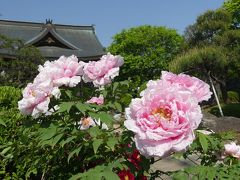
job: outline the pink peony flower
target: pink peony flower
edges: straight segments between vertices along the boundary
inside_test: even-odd
[[[210,86],[206,83],[195,77],[192,77],[188,75],[182,74],[177,75],[170,72],[164,71],[162,71],[162,75],[161,79],[173,83],[183,86],[191,91],[196,98],[197,98],[198,102],[205,101],[203,100],[207,101],[210,97],[211,98],[212,93],[210,91]]]
[[[90,117],[86,117],[88,118],[82,118],[79,124],[80,124],[80,130],[86,130],[90,128],[91,127],[97,126],[96,125],[96,124],[92,118]]]
[[[62,56],[57,60],[51,62],[47,60],[43,66],[39,66],[39,74],[36,78],[37,81],[41,80],[40,81],[50,77],[52,80],[54,84],[54,86],[61,86],[63,85],[71,87],[75,87],[81,80],[81,75],[83,75],[83,68],[85,63],[80,61],[79,63],[78,60],[76,56],[73,55],[69,57]]]
[[[197,128],[201,121],[202,115],[200,107],[196,99],[189,90],[176,84],[173,84],[167,81],[158,80],[156,81],[150,81],[147,85],[147,89],[141,93],[141,98],[133,99],[129,107],[125,109],[126,115],[126,120],[124,124],[127,129],[132,131],[136,134],[134,138],[136,146],[140,153],[146,157],[153,157],[155,156],[162,157],[172,152],[185,150],[187,146],[189,146],[195,138],[193,130]]]
[[[100,105],[104,104],[104,98],[101,94],[99,97],[92,97],[89,101],[88,99],[87,103]]]
[[[102,58],[98,61],[91,61],[87,64],[84,67],[84,71],[83,80],[86,82],[93,82],[94,86],[103,86],[107,84],[111,83],[113,78],[119,75],[119,67],[123,65],[123,58],[120,56],[115,56],[109,53],[107,55],[103,55]]]
[[[40,117],[38,116],[42,114],[48,112],[48,106],[50,101],[50,97],[55,96],[55,98],[59,98],[60,96],[60,92],[58,88],[57,87],[53,87],[52,83],[50,79],[47,80],[42,82],[38,84],[34,83],[29,83],[25,89],[23,91],[23,99],[18,102],[18,108],[22,114],[28,115],[32,115],[35,118]]]
[[[235,142],[231,142],[230,144],[225,144],[224,147],[225,149],[224,156],[229,155],[238,159],[240,159],[240,147],[238,144],[237,146]]]
[[[82,118],[79,123],[80,127],[80,130],[86,130],[90,128],[91,127],[99,126],[101,125],[101,121],[99,120],[92,119],[91,117],[86,117],[88,118]],[[104,123],[102,123],[102,129],[104,129],[108,130],[108,126]]]

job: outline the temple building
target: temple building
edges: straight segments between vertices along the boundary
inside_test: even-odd
[[[24,22],[16,21],[0,20],[0,34],[13,39],[19,39],[23,41],[24,45],[32,45],[38,48],[44,58],[49,59],[58,59],[62,55],[68,56],[72,55],[76,55],[80,59],[84,61],[92,60],[96,60],[100,58],[105,52],[104,48],[98,39],[95,33],[95,29],[93,25],[89,26],[62,25],[58,24],[53,24],[52,20],[46,20],[46,23],[42,23]],[[0,49],[0,56],[9,58],[14,57],[14,53],[6,49]]]

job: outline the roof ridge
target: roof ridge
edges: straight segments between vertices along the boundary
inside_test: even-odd
[[[9,24],[10,23],[14,24],[18,24],[20,25],[22,24],[27,25],[25,24],[30,25],[40,25],[42,26],[47,24],[42,22],[38,22],[22,21],[18,21],[12,20],[0,19],[0,24],[1,22]],[[94,30],[95,29],[94,26],[95,26],[94,24],[88,25],[78,25],[62,24],[57,24],[53,23],[54,26],[61,27],[61,26],[67,28],[65,27],[70,28],[70,27],[77,28],[90,28]]]

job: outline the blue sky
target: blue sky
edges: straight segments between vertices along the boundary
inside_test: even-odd
[[[112,41],[112,37],[117,33],[121,32],[122,30],[141,25],[149,25],[164,26],[176,29],[179,33],[183,33],[185,28],[196,20],[196,17],[206,11],[206,10],[219,8],[223,4],[224,0],[117,0],[42,0],[1,0],[0,11],[0,19],[25,21],[38,22],[45,22],[45,19],[52,19],[53,23],[60,24],[83,25],[88,25],[95,24],[97,35],[102,44],[107,47]]]

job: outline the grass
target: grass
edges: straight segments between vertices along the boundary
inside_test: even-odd
[[[221,104],[221,105],[223,112],[224,116],[231,116],[240,118],[240,103],[233,103],[229,104]],[[218,106],[213,106],[209,108],[206,110],[212,114],[217,115],[215,116],[220,116],[220,115],[219,111]]]

